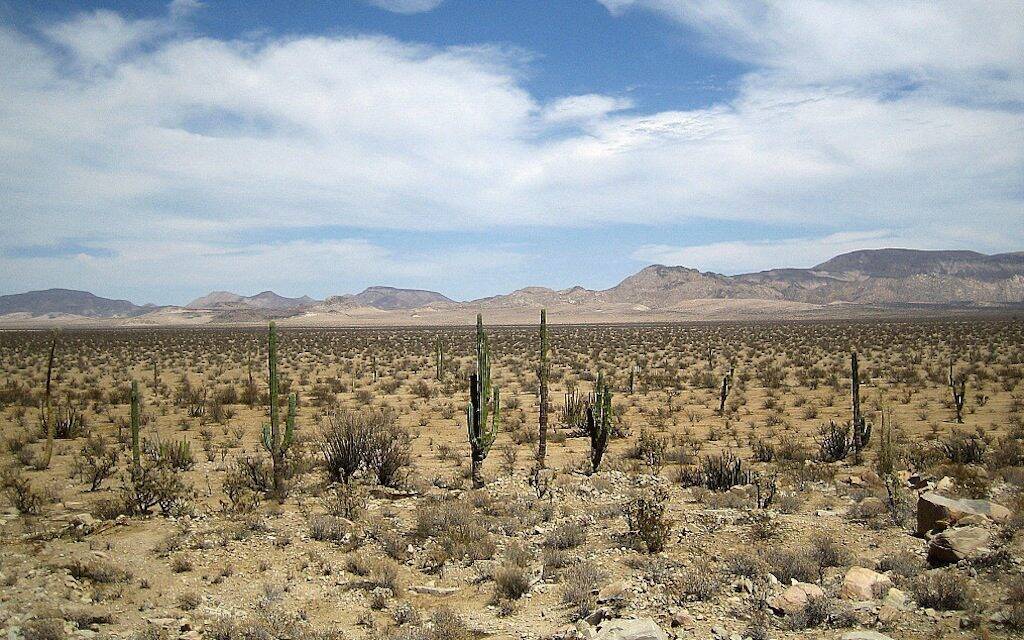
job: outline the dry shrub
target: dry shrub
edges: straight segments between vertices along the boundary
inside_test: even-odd
[[[972,603],[974,599],[974,594],[969,579],[954,570],[950,569],[929,571],[919,576],[910,583],[910,590],[918,604],[922,607],[935,609],[940,611],[959,610],[967,609]]]
[[[662,487],[656,486],[639,494],[627,503],[624,513],[628,529],[628,535],[641,544],[650,553],[657,553],[664,549],[670,535],[672,523],[666,514],[668,502],[668,492]]]
[[[595,594],[601,583],[605,578],[605,574],[592,561],[585,561],[568,566],[561,573],[560,577],[562,602],[570,607],[570,614],[575,619],[584,618],[592,612],[595,605]]]

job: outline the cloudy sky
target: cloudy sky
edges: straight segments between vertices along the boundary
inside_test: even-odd
[[[730,2],[721,0],[420,0],[92,2],[0,2],[0,294],[60,286],[143,302],[183,303],[212,289],[320,296],[355,291],[372,284],[430,288],[464,300],[529,285],[607,287],[652,261],[732,273],[782,266],[806,267],[848,250],[892,246],[1010,251],[1024,249],[1024,11],[1019,0],[787,0]]]

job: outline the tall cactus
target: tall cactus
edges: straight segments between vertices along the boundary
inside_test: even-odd
[[[611,431],[612,420],[611,389],[604,379],[603,374],[599,373],[596,387],[592,402],[588,403],[586,410],[586,424],[591,443],[591,473],[597,472],[602,459],[607,447]]]
[[[442,381],[444,377],[444,357],[443,344],[440,336],[436,337],[435,352],[435,356],[436,378],[438,381]]]
[[[548,338],[546,318],[546,310],[542,309],[540,313],[540,361],[538,369],[539,389],[539,416],[537,462],[538,469],[545,466],[548,421],[548,400],[549,396],[548,387],[549,364],[548,357]]]
[[[961,376],[958,384],[955,380],[951,386],[955,411],[955,419],[958,424],[963,424],[963,410],[966,393],[966,376]]]
[[[270,424],[263,427],[263,446],[270,453],[273,467],[273,492],[276,498],[282,498],[285,493],[285,456],[293,440],[297,401],[296,393],[289,394],[288,409],[284,434],[280,431],[279,402],[279,383],[277,369],[277,335],[275,323],[271,322],[269,326],[268,349],[269,391],[270,403]]]
[[[51,462],[54,446],[54,435],[55,425],[52,413],[51,393],[52,377],[57,339],[57,332],[54,331],[51,341],[48,360],[45,391],[44,398],[40,411],[46,437],[46,446],[43,460],[40,466],[43,469],[48,468]]]
[[[483,329],[482,316],[478,313],[477,320],[476,349],[477,360],[475,372],[470,375],[469,383],[470,391],[470,400],[467,406],[467,416],[468,436],[471,449],[471,458],[472,480],[474,488],[481,488],[484,484],[481,472],[482,464],[495,440],[500,422],[500,396],[498,387],[491,387],[490,357],[488,341]],[[492,418],[488,428],[488,417]]]
[[[138,478],[141,474],[140,424],[141,422],[141,412],[140,408],[141,400],[138,381],[134,380],[131,383],[130,401],[131,405],[130,415],[130,419],[132,450],[132,478]]]
[[[852,432],[854,453],[859,456],[862,449],[868,445],[871,432],[871,426],[862,415],[860,403],[860,393],[859,366],[857,354],[854,350],[851,354],[851,386],[852,408]]]
[[[730,367],[729,373],[723,376],[720,394],[720,398],[719,415],[724,415],[725,409],[725,404],[732,386],[732,384],[734,373],[734,368]]]

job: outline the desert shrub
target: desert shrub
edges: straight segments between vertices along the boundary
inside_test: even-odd
[[[131,472],[121,486],[121,491],[126,509],[133,515],[149,513],[154,506],[159,506],[163,515],[174,515],[182,512],[189,507],[192,490],[179,473],[166,464],[148,461],[141,465],[138,473]]]
[[[64,640],[67,636],[65,629],[64,620],[59,611],[53,610],[44,612],[40,615],[35,616],[24,625],[21,634],[25,640]]]
[[[852,440],[850,434],[851,427],[849,423],[838,425],[832,420],[821,426],[816,440],[819,448],[818,459],[823,462],[835,462],[845,459],[852,450]]]
[[[657,486],[639,494],[629,501],[625,507],[624,514],[628,529],[628,535],[641,544],[650,553],[656,553],[664,549],[669,537],[672,523],[666,514],[668,502],[668,493],[663,487]]]
[[[910,591],[917,602],[921,607],[935,609],[940,611],[959,610],[967,609],[972,602],[974,597],[969,579],[953,569],[948,570],[940,570],[928,571],[920,575],[910,583]]]
[[[884,572],[890,572],[893,576],[894,580],[899,584],[904,583],[916,576],[925,569],[925,563],[920,557],[913,553],[904,551],[883,556],[878,563],[878,570]]]
[[[201,602],[201,597],[198,592],[192,591],[182,593],[178,596],[177,601],[178,608],[184,611],[191,611],[197,608]]]
[[[88,561],[74,561],[65,567],[70,575],[79,580],[88,580],[101,584],[108,584],[130,582],[132,578],[132,573],[106,562],[95,560]]]
[[[730,552],[725,558],[725,571],[730,575],[738,577],[744,577],[752,579],[760,577],[766,573],[768,569],[766,562],[755,552],[749,549]]]
[[[329,515],[315,515],[309,518],[308,524],[311,538],[320,541],[326,541],[339,542],[343,540],[350,530],[348,523],[344,520],[335,516]]]
[[[751,442],[751,447],[755,461],[767,463],[771,462],[775,459],[776,451],[775,446],[769,441],[758,438]]]
[[[439,567],[449,560],[468,558],[472,560],[487,559],[493,557],[495,550],[493,536],[483,524],[480,516],[474,513],[466,502],[453,499],[427,500],[418,507],[416,515],[415,535],[424,540],[429,539],[433,547],[428,550],[431,566]]]
[[[811,598],[803,609],[792,615],[789,619],[790,629],[799,630],[828,626],[839,627],[850,626],[856,622],[848,610],[842,608],[834,598],[826,597]]]
[[[189,441],[183,438],[179,441],[158,439],[154,441],[147,441],[143,443],[143,448],[147,455],[156,463],[177,471],[187,471],[194,467],[195,461]]]
[[[947,436],[939,440],[937,446],[949,462],[956,464],[982,464],[988,444],[979,434],[970,434],[961,430],[954,430]]]
[[[819,565],[805,549],[775,547],[768,547],[763,556],[769,572],[773,574],[781,583],[788,584],[794,579],[803,582],[813,582],[819,578]]]
[[[438,607],[431,616],[431,628],[429,640],[471,640],[474,635],[463,618],[447,607]]]
[[[258,508],[263,495],[267,493],[272,485],[272,470],[270,465],[258,459],[249,457],[242,459],[235,459],[227,466],[222,487],[228,502],[223,503],[225,510],[235,513],[250,513]]]
[[[331,486],[326,496],[322,497],[322,503],[329,514],[347,519],[354,522],[358,520],[366,510],[368,503],[366,495],[357,485],[349,484],[336,484]]]
[[[591,560],[570,565],[561,572],[560,579],[560,600],[571,608],[570,616],[575,619],[584,618],[592,612],[596,603],[593,594],[599,588],[601,583],[605,578],[605,574]]]
[[[84,483],[89,485],[91,491],[95,491],[99,488],[103,481],[112,475],[118,461],[119,453],[115,448],[110,446],[105,438],[101,435],[91,435],[86,440],[78,456],[72,461],[72,472]]]
[[[376,412],[372,421],[373,426],[368,439],[366,466],[381,486],[394,487],[404,480],[404,473],[411,462],[410,446],[411,437],[408,431],[399,425],[393,412]]]
[[[582,524],[574,521],[561,523],[546,535],[544,542],[545,547],[563,550],[573,549],[583,544],[586,540],[586,531]]]
[[[21,514],[36,515],[40,513],[43,507],[50,499],[46,493],[36,489],[26,475],[20,469],[8,468],[0,472],[0,486],[12,504]]]
[[[640,433],[634,446],[630,452],[630,457],[638,460],[647,466],[653,469],[660,469],[664,463],[667,446],[666,440],[657,436],[654,432],[644,429]]]
[[[671,590],[679,602],[690,601],[706,601],[712,598],[721,588],[721,579],[715,570],[708,563],[698,563],[698,564],[680,573],[676,579],[672,581]]]
[[[832,567],[845,567],[853,562],[853,556],[849,549],[827,534],[819,533],[812,538],[810,549],[810,556],[818,566],[818,580],[824,580],[825,569]]]
[[[495,585],[494,599],[496,603],[502,600],[517,600],[529,591],[530,585],[530,573],[527,568],[507,562],[496,568],[493,577]]]

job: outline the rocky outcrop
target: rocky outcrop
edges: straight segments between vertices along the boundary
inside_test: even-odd
[[[798,613],[804,609],[810,600],[825,597],[822,589],[816,585],[808,583],[795,582],[779,594],[770,598],[768,602],[769,606],[778,613],[789,615]]]
[[[926,492],[919,496],[917,508],[917,532],[919,536],[924,536],[930,532],[938,532],[955,525],[959,521],[968,516],[974,516],[998,523],[1005,522],[1011,515],[1009,509],[993,502],[982,500],[954,499],[932,492]]]
[[[840,591],[840,597],[848,600],[863,601],[872,600],[882,596],[884,591],[893,585],[889,577],[864,567],[855,566],[850,568],[844,578]]]
[[[945,530],[934,537],[929,541],[928,554],[928,563],[934,566],[941,566],[958,562],[973,555],[980,553],[985,549],[991,538],[990,534],[985,528],[978,526],[971,526]]]

